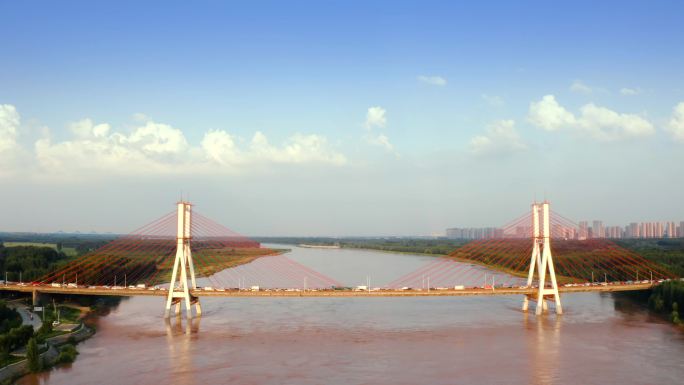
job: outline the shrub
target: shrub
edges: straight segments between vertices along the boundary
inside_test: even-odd
[[[70,344],[66,344],[60,349],[60,353],[58,357],[58,363],[70,363],[74,362],[78,353],[74,345]]]

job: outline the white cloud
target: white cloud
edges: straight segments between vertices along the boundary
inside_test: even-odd
[[[209,160],[224,166],[235,166],[262,163],[289,163],[293,164],[310,163],[325,163],[335,165],[344,165],[347,161],[345,156],[330,149],[326,138],[319,135],[312,134],[308,135],[296,134],[290,137],[282,147],[273,146],[262,132],[256,132],[252,138],[247,149],[240,149],[233,137],[225,131],[215,130],[207,133],[202,141],[201,146]]]
[[[440,86],[444,86],[447,84],[447,80],[444,78],[440,76],[431,76],[421,75],[416,78],[421,82],[429,85]]]
[[[553,95],[545,95],[541,100],[530,104],[528,118],[531,123],[548,131],[554,131],[564,127],[575,125],[575,119],[574,115],[558,104],[558,103]]]
[[[39,139],[35,144],[35,154],[39,165],[45,172],[74,174],[77,170],[106,171],[116,173],[124,173],[143,174],[153,172],[173,172],[176,165],[182,161],[188,146],[183,133],[179,130],[167,125],[151,122],[137,128],[129,135],[117,132],[111,133],[109,124],[93,124],[89,118],[69,125],[75,138],[54,143],[49,137]]]
[[[17,144],[16,139],[18,135],[18,129],[20,122],[20,116],[15,107],[15,106],[7,104],[0,104],[0,155],[1,155],[15,149]]]
[[[222,130],[213,130],[206,133],[200,145],[204,151],[207,158],[221,165],[240,165],[244,160],[237,145],[233,136]]]
[[[384,147],[388,151],[393,151],[394,147],[390,142],[388,137],[384,134],[374,132],[374,128],[385,128],[387,122],[385,109],[379,106],[377,106],[368,108],[364,125],[367,131],[364,137],[365,141],[372,145]]]
[[[589,94],[593,92],[592,88],[581,81],[580,80],[576,80],[571,84],[570,89],[570,91],[578,93]]]
[[[497,155],[508,154],[525,150],[527,149],[527,145],[522,140],[515,127],[515,122],[512,120],[500,120],[488,126],[484,135],[479,135],[472,138],[470,142],[470,150],[473,154],[480,155]]]
[[[504,105],[504,99],[499,96],[494,95],[482,94],[481,96],[484,101],[493,106],[498,107]]]
[[[578,122],[579,128],[584,130],[594,138],[600,140],[609,141],[630,138],[649,136],[655,133],[655,129],[651,123],[638,115],[618,113],[605,107],[600,107],[590,103],[580,108],[581,116]]]
[[[675,140],[684,142],[684,102],[679,102],[673,109],[673,113],[671,118],[666,127],[666,129],[672,136]]]
[[[393,151],[394,150],[394,146],[390,143],[389,139],[386,135],[382,134],[377,134],[379,135],[367,135],[366,137],[366,141],[370,144],[379,146],[384,148],[389,151]]]
[[[108,133],[110,129],[109,124],[102,124],[94,125],[91,119],[84,119],[79,121],[71,123],[70,128],[71,132],[78,138],[83,139],[101,137],[105,137]]]
[[[133,174],[172,174],[234,172],[256,165],[281,163],[288,164],[320,163],[343,166],[347,161],[345,156],[331,149],[325,137],[317,135],[294,134],[281,146],[272,145],[262,132],[255,133],[248,145],[243,148],[238,145],[240,141],[225,131],[215,130],[206,133],[199,146],[190,146],[182,131],[169,125],[148,121],[136,128],[129,134],[118,132],[110,132],[109,124],[94,124],[88,118],[70,125],[74,138],[54,143],[48,136],[35,142],[35,155],[41,170],[47,174],[63,174],[77,176],[79,171]]]
[[[165,124],[148,121],[145,125],[136,129],[128,138],[131,145],[141,149],[144,153],[152,155],[175,154],[181,153],[188,148],[188,144],[182,131]]]
[[[620,89],[620,93],[625,96],[633,96],[637,95],[641,93],[641,90],[638,88],[626,88],[626,87]]]
[[[347,160],[343,155],[330,150],[325,137],[313,134],[306,135],[298,133],[288,138],[282,147],[277,147],[270,144],[265,135],[260,132],[256,132],[251,141],[249,157],[255,157],[254,161],[278,163],[327,163],[337,165],[345,164]]]
[[[379,106],[376,106],[368,108],[366,116],[365,126],[368,130],[374,127],[384,128],[387,122],[385,114],[386,114],[386,110]]]
[[[597,106],[592,103],[582,106],[577,117],[558,103],[553,95],[546,95],[539,102],[531,102],[527,119],[534,125],[549,131],[555,131],[561,129],[570,129],[588,136],[596,140],[609,141],[648,136],[654,134],[655,130],[651,123],[638,115],[619,113],[604,107]]]

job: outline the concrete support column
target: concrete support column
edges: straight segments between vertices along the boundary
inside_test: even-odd
[[[196,281],[193,260],[191,250],[191,205],[187,202],[180,201],[177,206],[178,210],[177,215],[177,249],[165,309],[165,317],[170,317],[171,308],[175,303],[175,315],[181,314],[182,301],[185,305],[187,316],[191,316],[192,312],[192,303],[196,304],[196,313],[201,315],[201,307],[199,304],[199,299],[191,296],[190,291],[196,288]]]

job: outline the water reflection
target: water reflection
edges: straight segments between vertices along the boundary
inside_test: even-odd
[[[175,317],[164,318],[164,322],[166,329],[167,337],[172,338],[175,336],[184,335],[189,335],[194,333],[198,333],[200,329],[201,315],[196,316],[192,317],[183,317],[179,314]],[[182,320],[185,319],[185,322]]]
[[[523,324],[527,333],[528,349],[528,354],[530,358],[530,366],[529,371],[531,384],[546,385],[553,384],[557,382],[558,377],[557,373],[559,364],[560,340],[563,315],[549,316],[545,315],[541,316],[530,315],[529,312],[523,312]]]

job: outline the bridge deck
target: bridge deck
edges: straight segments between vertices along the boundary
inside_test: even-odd
[[[245,290],[208,291],[202,290],[191,290],[191,295],[198,297],[400,297],[433,296],[518,295],[524,295],[537,294],[538,288],[499,288],[493,289],[467,288],[460,290],[439,290],[435,289],[427,290],[401,290],[393,289],[369,291],[347,290],[302,290],[298,291],[272,290],[249,291]],[[161,289],[156,290],[136,288],[112,288],[56,287],[52,286],[8,284],[9,285],[0,285],[0,290],[30,293],[36,292],[43,293],[107,296],[166,296],[169,291]],[[559,292],[564,293],[591,292],[611,292],[645,290],[650,288],[654,285],[650,283],[640,283],[636,284],[617,284],[584,286],[560,287]]]

